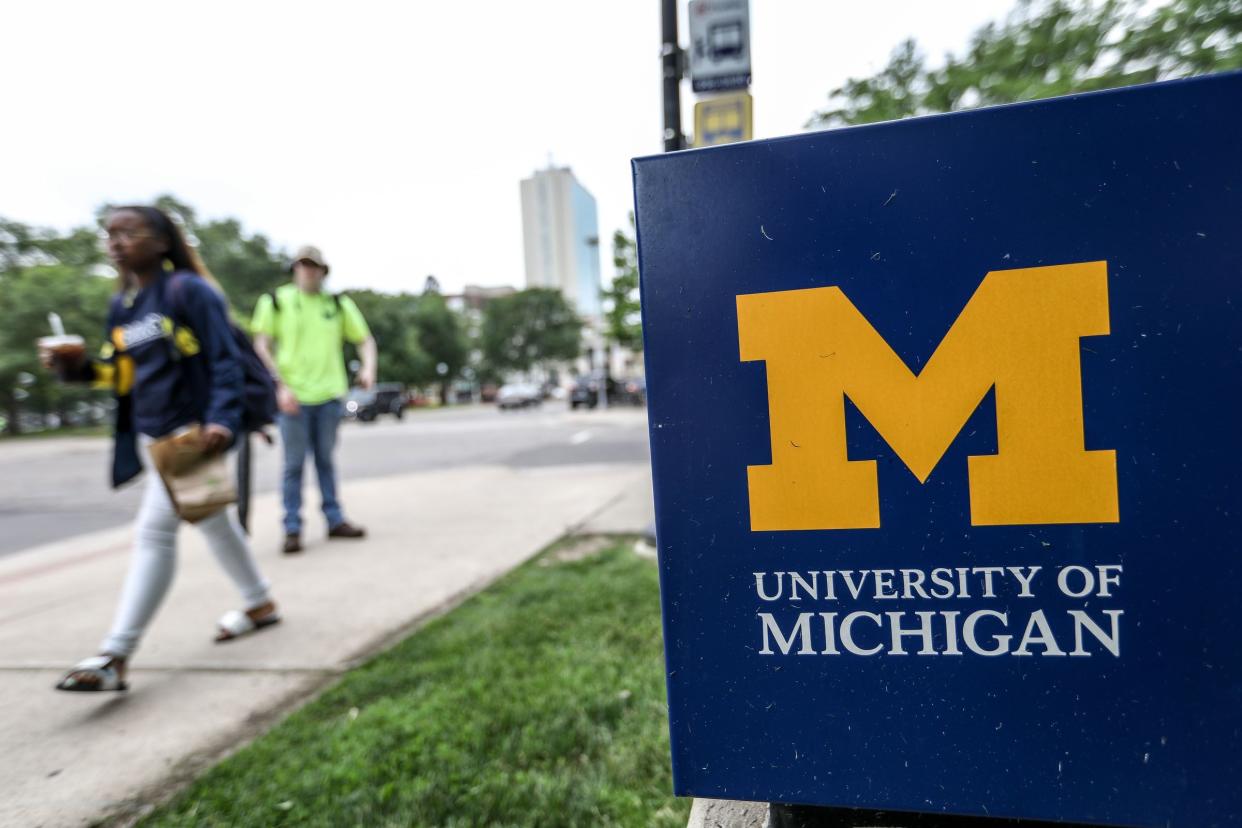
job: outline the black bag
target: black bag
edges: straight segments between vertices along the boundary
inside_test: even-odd
[[[242,432],[258,432],[275,422],[278,410],[275,383],[269,371],[255,350],[249,335],[238,326],[230,322],[230,329],[243,370],[242,419]],[[187,278],[188,274],[178,273],[169,278],[169,299],[174,309],[182,308],[180,289],[181,280]]]
[[[275,422],[278,409],[275,383],[269,371],[258,355],[249,336],[238,325],[231,325],[232,334],[238,350],[244,373],[242,426],[244,431],[251,432],[260,431]]]

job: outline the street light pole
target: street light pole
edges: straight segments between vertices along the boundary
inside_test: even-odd
[[[663,140],[665,152],[680,150],[685,148],[685,141],[681,128],[680,85],[682,73],[682,61],[678,39],[677,0],[661,0],[662,34],[661,58],[662,62],[664,126]]]

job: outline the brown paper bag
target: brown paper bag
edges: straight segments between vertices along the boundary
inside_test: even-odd
[[[150,447],[150,453],[179,517],[190,523],[195,523],[213,515],[237,501],[236,481],[230,472],[226,451],[205,455],[201,449],[201,426],[194,424],[153,442]]]

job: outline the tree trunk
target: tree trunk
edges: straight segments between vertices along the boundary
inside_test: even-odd
[[[63,429],[70,426],[70,413],[71,401],[68,396],[61,394],[57,400],[55,406],[56,413],[60,420],[59,428]]]
[[[21,428],[19,420],[20,410],[16,400],[12,395],[8,395],[5,400],[5,406],[7,421],[6,432],[13,436],[21,435]]]

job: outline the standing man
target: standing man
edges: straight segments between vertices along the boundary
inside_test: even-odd
[[[279,423],[284,451],[283,494],[285,538],[283,548],[285,554],[301,552],[301,516],[303,471],[307,454],[313,455],[329,538],[364,538],[365,530],[346,521],[336,495],[336,475],[333,458],[338,426],[342,416],[342,397],[349,391],[342,347],[346,341],[357,344],[362,364],[356,380],[366,390],[376,383],[377,346],[359,309],[349,297],[326,293],[322,285],[330,270],[318,247],[306,246],[299,249],[292,265],[293,282],[259,298],[252,321],[256,351],[274,374],[280,411]]]

